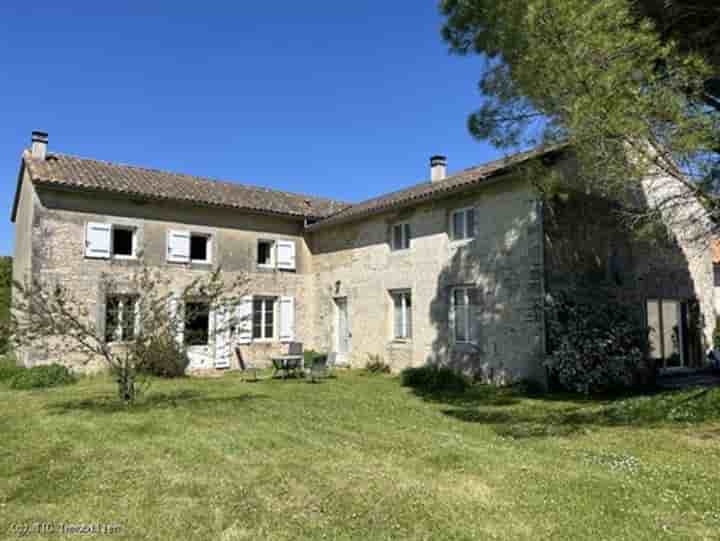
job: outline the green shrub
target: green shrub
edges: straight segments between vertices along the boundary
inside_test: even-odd
[[[132,345],[132,355],[136,361],[136,369],[138,373],[166,378],[172,378],[183,377],[189,364],[189,360],[185,351],[170,334],[162,334],[146,342],[137,342]]]
[[[16,360],[13,356],[6,356],[1,358],[0,359],[0,382],[6,382],[10,380],[13,376],[24,369],[23,367],[17,365]]]
[[[441,367],[433,365],[426,365],[419,367],[411,367],[404,369],[401,373],[401,385],[414,388],[422,391],[431,392],[445,391],[450,392],[462,392],[466,390],[470,384],[467,377],[447,367]]]
[[[365,369],[368,373],[375,374],[386,374],[391,372],[390,366],[386,364],[380,355],[376,355],[368,354],[368,361],[366,364]]]
[[[67,367],[57,364],[35,366],[29,369],[22,368],[8,380],[9,387],[18,390],[24,390],[42,388],[46,388],[75,383],[78,379]]]
[[[554,382],[566,390],[584,393],[603,393],[631,385],[639,372],[648,349],[648,329],[642,325],[633,307],[608,297],[604,299],[584,300],[571,294],[565,294],[548,301],[545,308],[547,316],[549,356],[545,363]]]

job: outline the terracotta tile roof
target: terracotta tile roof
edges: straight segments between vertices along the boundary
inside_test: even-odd
[[[34,159],[27,151],[22,155],[33,183],[64,188],[108,192],[144,198],[185,202],[303,218],[320,218],[336,213],[350,204],[329,199],[273,190],[194,176],[82,158],[50,152],[46,160]]]
[[[309,230],[315,230],[351,221],[390,210],[411,206],[424,201],[439,199],[474,188],[492,178],[507,172],[513,167],[532,159],[555,154],[565,149],[567,145],[558,145],[550,147],[539,147],[529,151],[515,154],[508,157],[465,170],[436,182],[423,182],[402,190],[387,194],[352,205],[327,218],[309,226]]]

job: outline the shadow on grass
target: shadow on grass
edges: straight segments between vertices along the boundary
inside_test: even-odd
[[[120,412],[133,413],[142,413],[151,410],[165,409],[183,407],[202,407],[220,403],[232,406],[244,403],[251,400],[268,398],[264,395],[245,393],[227,396],[210,396],[206,393],[190,390],[182,390],[174,392],[152,392],[140,397],[131,405],[126,405],[115,396],[109,395],[103,395],[90,398],[69,400],[48,404],[47,409],[53,414],[64,414],[82,411],[97,413],[116,413]]]
[[[568,394],[531,394],[521,388],[499,388],[483,385],[476,385],[463,393],[426,392],[412,388],[414,394],[424,400],[444,405],[441,413],[463,422],[483,424],[491,427],[499,436],[516,438],[565,437],[585,433],[594,427],[626,426],[631,427],[654,427],[678,424],[695,424],[720,420],[720,388],[698,388],[681,391],[666,391],[656,390],[611,396],[585,397]]]

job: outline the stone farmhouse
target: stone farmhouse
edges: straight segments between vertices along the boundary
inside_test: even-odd
[[[580,285],[607,290],[636,306],[651,328],[652,353],[663,370],[701,366],[715,326],[712,253],[684,245],[681,234],[661,246],[632,238],[618,223],[612,202],[579,191],[549,207],[531,181],[533,165],[541,163],[572,176],[573,160],[566,148],[537,149],[448,175],[446,158],[433,156],[427,181],[356,204],[49,152],[47,133],[33,132],[31,148],[22,152],[12,219],[16,226],[14,274],[16,280],[53,276],[86,300],[102,337],[119,343],[132,328],[116,314],[132,313],[133,293],[108,297],[98,283],[102,272],[121,278],[140,264],[160,268],[180,286],[193,277],[221,266],[225,273],[248,273],[250,291],[238,310],[252,321],[233,337],[247,358],[260,365],[285,349],[287,341],[301,341],[306,348],[337,352],[339,361],[351,366],[364,366],[370,355],[378,355],[395,370],[432,361],[452,365],[500,383],[525,378],[544,378],[543,358],[546,348],[546,327],[541,302],[545,296]],[[236,368],[235,356],[208,339],[190,347],[191,371]],[[24,365],[58,361],[50,345],[39,343],[19,353]],[[211,305],[185,329],[206,337],[215,316]]]

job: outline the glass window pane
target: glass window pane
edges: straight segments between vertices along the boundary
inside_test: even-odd
[[[106,342],[112,342],[117,340],[117,331],[119,323],[119,299],[116,297],[108,297],[106,305],[106,311],[105,334]]]
[[[268,298],[265,302],[265,338],[272,338],[274,335],[274,301]]]
[[[135,324],[136,316],[135,312],[136,300],[134,297],[125,297],[122,310],[122,340],[130,340],[134,338],[135,334]]]
[[[652,357],[658,359],[662,357],[661,336],[659,306],[658,300],[647,300],[647,322],[650,330],[649,339]]]
[[[131,229],[113,228],[112,232],[113,242],[113,255],[132,256],[133,254],[133,237],[134,233]]]
[[[463,239],[465,234],[465,214],[462,212],[457,212],[453,214],[453,239],[457,240],[459,239]]]
[[[398,294],[393,295],[394,311],[394,338],[403,338],[402,307],[402,296]]]
[[[460,342],[464,342],[468,340],[466,331],[467,327],[467,308],[464,306],[456,308],[455,314],[455,336],[456,340]]]
[[[263,304],[262,300],[253,300],[253,338],[262,338],[262,306]]]
[[[664,351],[667,367],[675,367],[682,366],[681,351],[681,333],[680,306],[679,302],[670,300],[663,300],[661,305],[663,325],[662,331],[664,344]]]
[[[392,230],[393,234],[392,235],[393,239],[392,240],[392,244],[393,250],[399,250],[403,248],[402,241],[402,226],[398,225],[394,225]]]
[[[404,224],[404,243],[403,248],[408,249],[410,246],[410,225],[408,224]]]
[[[470,209],[466,212],[467,232],[467,238],[472,238],[475,234],[475,209]]]
[[[406,298],[406,338],[412,338],[412,308],[411,295],[407,293]]]
[[[453,305],[457,307],[458,306],[464,306],[466,303],[466,290],[463,288],[456,288],[453,293]]]

